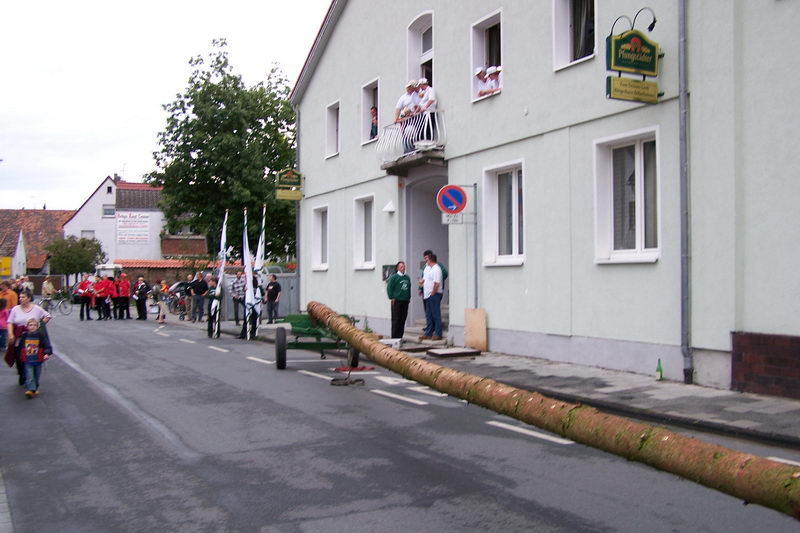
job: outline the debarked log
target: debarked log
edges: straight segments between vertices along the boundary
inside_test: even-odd
[[[537,393],[517,388],[486,378],[459,371],[416,358],[374,340],[323,304],[311,301],[306,307],[309,313],[377,364],[410,379],[444,393],[563,436],[577,442],[672,473],[743,500],[777,510],[800,520],[800,468],[709,443],[662,428],[603,413],[592,407],[559,401]]]

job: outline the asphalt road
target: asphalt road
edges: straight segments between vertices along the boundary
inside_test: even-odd
[[[438,532],[489,531],[604,532],[608,531],[711,532],[798,531],[798,522],[777,512],[752,505],[663,472],[574,443],[408,382],[380,368],[364,375],[365,386],[334,387],[328,384],[338,360],[303,351],[290,351],[288,370],[275,370],[272,345],[225,337],[210,342],[201,331],[175,324],[159,329],[153,321],[81,322],[74,315],[54,319],[49,328],[58,355],[45,367],[40,398],[26,401],[11,369],[0,373],[0,467],[7,505],[5,513],[0,489],[0,532],[254,531],[271,532]],[[725,442],[735,448],[800,461],[797,453],[749,444]]]

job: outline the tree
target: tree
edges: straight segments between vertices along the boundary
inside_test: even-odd
[[[77,238],[73,235],[63,240],[58,240],[47,245],[45,249],[50,255],[50,268],[53,273],[64,274],[75,274],[85,272],[94,272],[96,264],[104,264],[107,260],[107,255],[102,249],[102,244],[96,239]]]
[[[169,114],[165,130],[158,135],[160,149],[154,156],[158,170],[146,176],[144,181],[162,187],[161,204],[170,232],[187,225],[195,232],[206,235],[211,250],[217,250],[225,209],[229,209],[229,242],[237,243],[241,234],[243,206],[249,209],[249,233],[255,240],[259,230],[263,203],[267,205],[267,230],[271,243],[268,253],[276,256],[295,252],[295,203],[275,200],[277,172],[294,164],[294,113],[288,100],[289,82],[275,67],[269,72],[266,82],[247,88],[229,64],[225,39],[211,41],[214,49],[206,58],[195,56],[188,63],[194,68],[185,91],[174,102],[162,106]]]

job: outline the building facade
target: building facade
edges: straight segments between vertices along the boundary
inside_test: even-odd
[[[465,309],[480,308],[486,312],[490,350],[651,374],[660,358],[667,378],[681,380],[688,376],[700,384],[782,394],[800,380],[800,369],[784,354],[772,366],[787,371],[742,368],[748,358],[735,346],[737,335],[760,334],[800,349],[800,281],[794,272],[800,255],[790,244],[800,235],[800,213],[794,205],[798,194],[794,89],[799,81],[789,35],[800,18],[800,5],[794,2],[713,0],[685,3],[686,76],[680,77],[681,1],[655,0],[646,8],[628,1],[554,0],[401,2],[333,1],[291,97],[298,113],[299,167],[305,178],[300,220],[301,303],[320,300],[339,312],[369,317],[370,327],[387,334],[390,316],[381,267],[404,259],[413,278],[425,249],[433,249],[448,267],[449,341],[463,342]],[[657,104],[606,98],[606,76],[606,37],[627,30],[632,25],[661,47]],[[409,142],[409,133],[430,127],[393,124],[396,104],[407,79],[430,78],[439,99],[426,142]],[[437,191],[446,184],[462,185],[468,195],[462,223],[444,224],[436,203]],[[475,72],[480,68],[502,65],[499,90],[481,96]],[[681,131],[685,134],[688,226],[681,228]],[[369,107],[376,106],[381,127],[375,139],[369,133]],[[413,295],[411,320],[422,315],[421,302]],[[682,242],[688,242],[687,267],[682,274]],[[686,82],[686,106],[681,103],[681,79]],[[795,382],[776,379],[796,371]]]

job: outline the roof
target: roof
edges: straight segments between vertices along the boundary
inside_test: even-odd
[[[347,0],[332,0],[325,17],[321,25],[314,42],[296,82],[288,98],[293,105],[297,105],[301,100],[316,67],[322,55],[330,37],[334,27],[345,7]]]
[[[24,234],[27,262],[27,267],[33,269],[39,269],[43,267],[48,257],[46,246],[55,241],[63,239],[63,225],[74,215],[75,211],[67,210],[0,210],[0,235],[12,232],[16,248],[16,239],[20,230]]]
[[[77,210],[73,212],[72,216],[63,223],[65,224],[71,220],[77,213],[81,211],[86,204],[107,182],[111,182],[113,185],[113,180],[109,175],[103,179],[96,189],[90,194]]]
[[[0,257],[10,257],[15,254],[18,244],[20,231],[16,230],[10,230],[0,234]]]
[[[123,182],[119,182],[116,192],[116,210],[123,210],[133,209],[142,210],[159,210],[158,203],[161,193],[161,188],[150,187],[148,184],[126,184],[123,187]],[[130,185],[137,185],[137,187],[130,187]],[[144,187],[139,186],[144,185]]]
[[[161,239],[161,253],[165,256],[208,256],[208,250],[205,236],[190,235],[192,236],[166,236]]]
[[[115,259],[113,263],[120,265],[123,269],[138,268],[194,268],[194,264],[185,260],[177,259],[147,260],[132,259]]]

